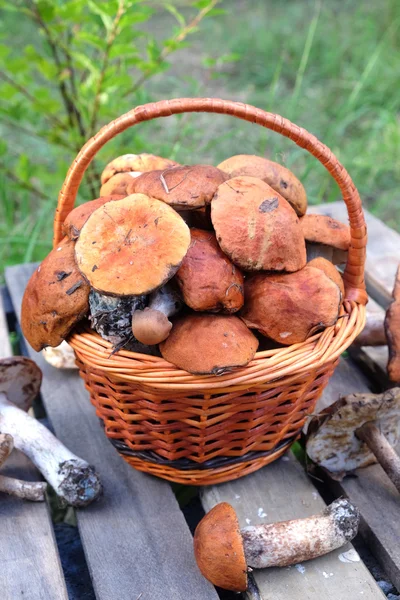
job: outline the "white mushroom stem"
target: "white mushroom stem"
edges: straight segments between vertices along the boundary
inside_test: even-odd
[[[366,444],[375,456],[377,460],[389,477],[399,492],[400,492],[400,457],[388,441],[375,422],[366,423],[356,431],[356,436]]]
[[[6,493],[20,498],[35,501],[43,501],[45,498],[45,492],[48,485],[44,482],[29,482],[5,476],[0,475],[0,492]],[[0,434],[0,467],[2,466],[12,452],[14,446],[12,436],[8,434]]]
[[[101,484],[95,470],[85,461],[76,456],[69,450],[43,425],[10,402],[4,394],[0,392],[0,431],[11,435],[14,440],[14,446],[29,457],[58,495],[74,506],[86,506],[98,497],[101,492]]]
[[[169,335],[172,325],[168,318],[178,312],[182,306],[182,302],[179,295],[169,283],[162,287],[150,295],[149,300],[149,305],[145,309],[134,311],[132,318],[132,332],[135,338],[140,342],[144,344],[151,345],[157,344],[165,340]]]
[[[295,564],[321,556],[338,548],[355,537],[357,533],[359,521],[359,510],[346,499],[342,498],[335,501],[320,514],[306,518],[277,523],[246,527],[241,530],[246,560],[248,566],[255,568],[280,567]]]

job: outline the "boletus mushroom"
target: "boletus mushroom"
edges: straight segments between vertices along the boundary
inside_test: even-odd
[[[241,529],[235,512],[232,506],[225,502],[218,504],[201,520],[196,529],[194,537],[194,553],[199,568],[205,578],[215,585],[224,589],[240,592],[247,589],[247,573],[249,568],[283,567],[313,559],[335,550],[354,538],[358,531],[359,517],[359,510],[345,498],[340,498],[325,508],[322,513],[310,517],[282,522],[249,526]]]
[[[398,267],[394,286],[392,294],[393,298],[393,302],[389,306],[386,312],[384,324],[385,332],[389,350],[389,358],[387,368],[387,370],[390,381],[397,383],[400,383],[400,267]]]
[[[311,460],[325,469],[337,479],[342,479],[345,474],[359,468],[378,462],[386,472],[400,493],[400,458],[394,449],[400,438],[400,388],[393,388],[381,394],[367,394],[361,393],[349,395],[340,399],[313,417],[310,422],[307,434],[306,451]]]
[[[24,357],[15,357],[0,360],[0,432],[8,434],[12,436],[15,447],[29,457],[58,495],[74,506],[86,506],[98,497],[102,489],[100,481],[93,467],[70,451],[44,426],[25,412],[30,408],[39,391],[42,378],[41,370],[34,362]]]
[[[176,167],[165,170],[160,170],[144,173],[139,177],[134,179],[130,188],[131,192],[142,193],[165,202],[177,210],[193,210],[201,208],[209,204],[217,190],[218,186],[226,180],[226,175],[214,166],[206,165],[196,165],[192,166],[184,166]]]
[[[326,259],[322,257],[317,257],[308,262],[306,266],[317,268],[323,271],[333,282],[337,284],[339,288],[343,299],[345,295],[345,291],[343,279],[340,273],[333,263]]]
[[[135,339],[144,344],[149,345],[155,345],[165,340],[168,336],[172,327],[169,317],[174,315],[182,308],[182,302],[179,295],[169,282],[149,296],[149,305],[142,310],[134,310],[132,318],[132,332]]]
[[[214,234],[210,232],[191,228],[191,243],[188,251],[175,277],[186,305],[196,311],[200,311],[234,313],[242,307],[244,302],[244,283],[243,276],[240,271],[228,258],[222,251]]]
[[[266,183],[253,177],[242,176],[231,179],[220,185],[211,203],[211,217],[219,245],[223,251],[233,262],[246,271],[268,270],[294,272],[306,265],[306,251],[304,238],[295,212],[286,200]]]
[[[292,344],[305,341],[309,336],[326,327],[334,325],[338,319],[341,300],[341,293],[337,284],[332,281],[321,269],[308,266],[295,273],[281,274],[257,274],[249,278],[245,283],[245,295],[246,301],[241,313],[242,318],[248,327],[256,329],[265,336],[285,345]]]
[[[62,227],[62,231],[65,236],[74,241],[78,238],[82,227],[92,213],[98,208],[110,201],[122,199],[126,195],[112,195],[108,196],[103,196],[94,200],[85,203],[77,207],[71,211],[65,220]]]
[[[302,184],[289,169],[277,163],[262,157],[251,155],[237,155],[229,158],[218,165],[219,169],[228,174],[231,179],[240,176],[248,176],[257,178],[263,180],[288,201],[299,216],[305,215],[307,208],[307,198],[305,190]]]
[[[123,197],[130,195],[130,191],[132,184],[133,179],[140,176],[142,174],[139,172],[126,172],[122,173],[118,173],[114,175],[105,183],[101,186],[100,191],[100,196],[120,195]]]
[[[101,176],[101,183],[104,184],[108,181],[115,175],[121,173],[141,173],[154,170],[162,170],[179,165],[175,161],[147,153],[140,154],[126,154],[113,159],[104,169]]]
[[[253,358],[258,347],[258,340],[239,318],[232,316],[201,314],[191,314],[177,319],[168,338],[160,344],[160,350],[163,357],[180,368],[195,374],[220,374],[234,367],[247,365]]]
[[[316,214],[307,214],[300,219],[300,223],[303,234],[307,244],[307,258],[309,262],[314,258],[319,257],[323,257],[335,264],[345,263],[347,254],[351,241],[350,229],[349,226],[329,216]]]
[[[44,260],[32,275],[25,290],[22,302],[21,317],[21,325],[23,334],[34,350],[39,351],[48,346],[57,346],[64,340],[75,325],[87,314],[89,309],[88,298],[90,289],[88,283],[79,270],[75,261],[74,242],[64,237]]]
[[[0,474],[0,492],[15,496],[21,499],[26,499],[32,501],[45,501],[45,492],[47,488],[47,483],[40,481],[26,481],[6,476]],[[14,444],[12,436],[8,434],[0,434],[0,467],[4,464],[14,448]]]
[[[78,267],[93,288],[102,293],[118,296],[135,296],[150,293],[168,281],[178,269],[188,249],[190,242],[190,231],[181,217],[165,203],[141,194],[134,194],[121,200],[109,202],[94,211],[83,226],[75,248]]]

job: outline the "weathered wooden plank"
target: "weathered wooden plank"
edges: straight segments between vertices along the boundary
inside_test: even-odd
[[[273,522],[309,516],[318,512],[324,508],[325,504],[297,461],[289,454],[256,472],[236,481],[205,488],[202,492],[202,503],[207,512],[216,504],[223,501],[229,502],[236,510],[241,528],[249,524]],[[276,568],[254,571],[253,575],[263,600],[286,600],[291,597],[300,600],[347,600],[358,598],[378,600],[384,596],[351,544],[346,546],[325,556],[303,564],[281,569]],[[349,552],[350,562],[345,562],[344,554]],[[255,598],[249,594],[248,599]]]
[[[45,362],[41,356],[29,349],[29,353],[38,362],[44,373],[42,396],[50,420],[58,437],[74,452],[95,465],[104,485],[104,496],[97,502],[86,509],[77,511],[79,529],[95,591],[98,600],[136,599],[140,596],[154,600],[187,600],[192,597],[198,600],[217,600],[215,589],[201,576],[194,561],[192,539],[186,522],[168,483],[136,471],[127,465],[105,437],[82,382],[76,373],[56,370]],[[35,265],[26,265],[8,269],[5,275],[16,311],[19,316],[23,290]]]
[[[31,503],[0,493],[0,587],[2,600],[17,600],[21,599],[38,600],[67,600],[68,596],[62,571],[50,516],[46,503]],[[39,480],[38,473],[28,459],[20,452],[14,451],[2,469],[2,474],[29,480]],[[1,294],[0,295],[0,358],[10,356],[11,350]]]

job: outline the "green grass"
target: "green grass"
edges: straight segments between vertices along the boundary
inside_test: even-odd
[[[304,0],[257,0],[229,1],[224,4],[227,14],[203,23],[191,47],[174,55],[171,70],[151,81],[142,99],[202,95],[217,96],[249,102],[269,111],[281,114],[314,133],[334,151],[353,177],[366,207],[391,226],[400,230],[400,99],[398,77],[400,70],[400,5],[394,0],[373,1],[327,0],[323,2]],[[276,134],[226,116],[187,115],[140,125],[132,148],[130,131],[108,146],[99,157],[100,167],[116,153],[145,150],[171,156],[182,163],[199,162],[217,163],[228,156],[237,153],[258,153],[281,162],[293,170],[305,185],[310,203],[335,201],[339,196],[337,186],[315,159]],[[62,180],[59,169],[44,191],[49,197],[48,201],[40,199],[30,192],[19,189],[4,176],[0,177],[0,265],[41,259],[49,251],[52,232],[52,215]],[[9,137],[14,147],[31,147],[41,162],[49,159],[45,144],[25,138],[9,129],[1,129],[2,135]],[[165,22],[156,16],[150,26],[162,33]],[[32,181],[37,187],[44,185],[32,173]],[[71,157],[64,156],[65,170]]]

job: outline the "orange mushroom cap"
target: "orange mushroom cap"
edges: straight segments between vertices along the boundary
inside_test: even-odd
[[[104,184],[117,173],[132,172],[144,172],[161,169],[166,169],[170,167],[177,166],[178,163],[169,159],[146,153],[140,154],[126,154],[118,157],[111,161],[105,168],[101,176],[101,183]]]
[[[230,504],[222,502],[211,509],[197,526],[194,536],[194,553],[197,564],[204,577],[214,585],[229,590],[238,592],[247,590],[247,569],[242,538],[236,513]]]
[[[175,277],[185,302],[192,310],[216,312],[221,310],[228,313],[237,312],[244,304],[244,282],[242,274],[221,250],[213,233],[197,229],[191,229],[191,243],[188,251]]]
[[[341,292],[343,299],[345,295],[344,283],[340,273],[334,265],[328,260],[322,257],[317,257],[308,262],[307,266],[311,267],[318,268],[324,272],[332,281],[337,284]]]
[[[227,159],[218,165],[218,168],[225,172],[232,178],[239,176],[246,176],[255,177],[263,180],[288,201],[299,216],[305,215],[307,208],[307,198],[305,190],[302,184],[289,169],[277,163],[262,157],[251,155],[237,155]]]
[[[139,172],[124,172],[122,173],[118,173],[114,175],[105,183],[101,186],[100,191],[100,196],[120,195],[123,197],[125,197],[131,193],[131,187],[133,182],[135,178],[139,177],[143,173]]]
[[[104,204],[110,201],[122,199],[124,195],[110,195],[112,196],[101,197],[92,201],[87,202],[77,207],[71,211],[65,220],[62,227],[62,232],[72,240],[76,240],[79,236],[80,231],[82,227],[91,214],[98,208]]]
[[[211,205],[211,216],[219,245],[234,263],[247,270],[297,271],[306,265],[306,248],[298,217],[287,201],[266,183],[253,177],[242,176],[233,178],[220,185]]]
[[[201,314],[183,316],[175,322],[168,338],[160,344],[160,350],[163,357],[180,368],[194,374],[217,374],[233,367],[246,365],[252,360],[258,347],[258,340],[239,318],[233,316]]]
[[[181,217],[167,204],[141,194],[134,194],[121,200],[110,202],[94,211],[82,228],[75,250],[78,266],[93,288],[104,293],[117,296],[146,294],[161,286],[173,276],[178,269],[186,253],[190,243],[190,231]]]
[[[307,214],[300,219],[300,223],[303,234],[306,241],[319,244],[327,245],[340,250],[348,251],[351,241],[350,229],[349,226],[329,216],[316,214]]]

